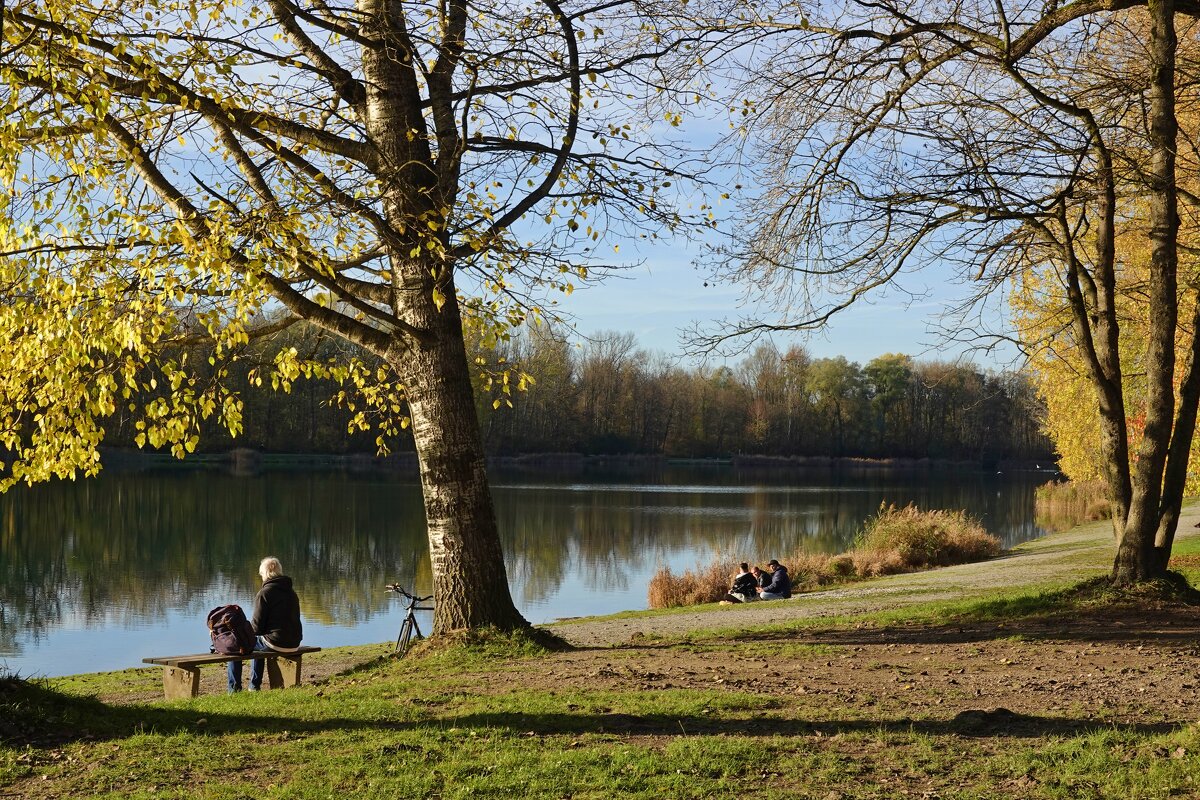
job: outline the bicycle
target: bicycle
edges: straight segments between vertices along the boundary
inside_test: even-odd
[[[400,595],[406,599],[406,615],[402,623],[394,651],[403,656],[407,651],[410,641],[414,638],[419,639],[424,638],[422,634],[415,616],[415,611],[433,611],[433,606],[421,606],[420,603],[433,599],[433,596],[418,597],[406,591],[398,584],[387,584],[385,587],[387,591]]]

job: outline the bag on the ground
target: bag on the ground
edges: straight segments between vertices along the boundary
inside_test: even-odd
[[[212,652],[231,655],[248,655],[253,651],[256,641],[254,630],[240,606],[233,604],[219,606],[208,613],[207,621],[212,643]]]

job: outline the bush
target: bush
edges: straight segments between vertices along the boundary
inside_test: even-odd
[[[911,505],[899,510],[894,506],[881,505],[879,513],[867,522],[863,532],[860,536],[858,550],[897,553],[902,563],[911,568],[925,568],[971,562],[993,557],[1001,551],[999,541],[988,533],[978,522],[962,511],[922,511]]]
[[[830,556],[826,554],[806,554],[794,554],[787,562],[790,576],[794,585],[812,584],[817,585],[826,582],[830,568]]]
[[[854,577],[867,578],[901,573],[911,570],[899,552],[892,550],[857,550],[850,553],[854,566]]]

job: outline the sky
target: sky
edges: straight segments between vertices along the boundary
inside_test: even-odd
[[[628,270],[559,298],[558,309],[571,317],[580,338],[605,331],[634,334],[640,346],[694,364],[697,360],[684,358],[681,336],[687,329],[754,314],[754,309],[743,304],[743,287],[714,281],[705,267],[705,241],[658,239],[612,237],[611,231],[598,248],[633,262]],[[827,327],[819,332],[774,334],[771,339],[781,351],[799,343],[815,358],[843,357],[862,365],[885,353],[902,353],[923,361],[941,360],[976,363],[985,369],[1015,369],[1020,363],[1018,351],[1009,344],[987,352],[947,342],[934,329],[945,310],[961,301],[967,292],[946,264],[935,264],[901,276],[903,290],[885,289],[839,313]],[[687,147],[703,151],[716,146],[729,131],[729,121],[719,109],[713,117],[690,117],[680,133],[658,121],[650,123],[651,139],[675,140],[681,133]],[[741,197],[753,195],[754,165],[736,169],[720,166],[708,178],[744,188]],[[737,200],[713,201],[721,228],[738,224]],[[1006,322],[996,308],[988,309],[990,329],[1007,331]],[[706,198],[698,194],[679,197],[682,207],[692,211]],[[733,365],[744,355],[713,360]]]
[[[680,334],[693,323],[708,324],[725,317],[735,318],[746,312],[740,287],[710,281],[703,267],[702,246],[671,243],[644,249],[638,254],[643,263],[602,283],[577,289],[570,297],[560,300],[560,310],[573,316],[578,334],[584,336],[604,331],[634,334],[642,348],[681,358]],[[843,356],[862,365],[884,353],[904,353],[920,360],[967,360],[989,369],[1013,368],[1016,352],[1010,348],[1001,348],[995,353],[968,352],[963,346],[945,343],[932,329],[945,308],[960,298],[964,290],[953,281],[946,268],[935,265],[905,279],[906,294],[894,291],[845,310],[823,332],[774,334],[773,341],[781,351],[796,343],[802,345],[816,358]],[[631,251],[622,243],[621,253]]]

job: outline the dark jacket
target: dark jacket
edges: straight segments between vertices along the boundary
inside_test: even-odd
[[[299,646],[302,639],[302,629],[298,597],[292,587],[292,579],[287,576],[276,576],[265,581],[262,588],[255,599],[252,623],[255,633],[265,639],[269,644],[280,647],[291,648]]]
[[[730,592],[746,595],[752,597],[756,594],[757,581],[752,573],[747,572],[736,576],[731,587]]]
[[[778,566],[771,574],[771,579],[769,583],[763,587],[763,591],[766,592],[779,595],[785,598],[791,598],[791,583],[785,566]]]

